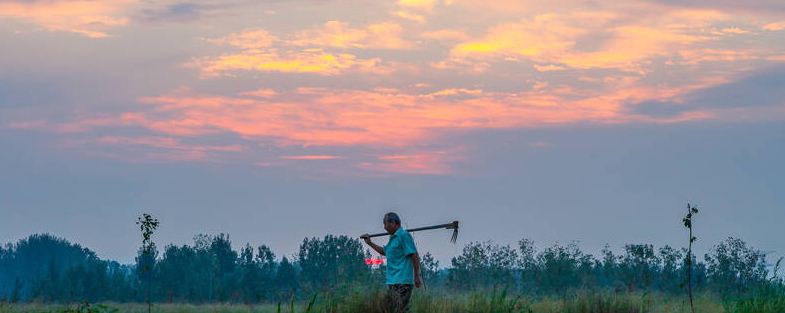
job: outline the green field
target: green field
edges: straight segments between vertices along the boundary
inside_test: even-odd
[[[493,292],[453,295],[428,291],[416,292],[412,300],[411,313],[450,313],[454,312],[485,313],[611,313],[686,313],[690,311],[688,300],[683,297],[643,294],[579,293],[564,297],[552,297],[532,298],[499,292]],[[153,304],[152,311],[163,313],[189,313],[193,312],[242,313],[282,312],[367,313],[385,312],[384,306],[385,300],[383,291],[379,290],[366,293],[339,297],[317,297],[309,309],[309,301],[304,302],[258,305],[226,304]],[[785,296],[763,296],[728,301],[704,293],[695,299],[696,313],[785,313]],[[142,303],[115,303],[58,305],[29,303],[25,304],[6,304],[0,304],[0,313],[35,312],[107,312],[121,312],[138,313],[147,312],[147,305]]]

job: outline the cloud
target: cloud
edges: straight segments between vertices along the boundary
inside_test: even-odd
[[[324,48],[361,49],[411,49],[413,45],[401,38],[403,29],[400,25],[390,22],[375,23],[362,28],[351,28],[348,23],[337,21],[329,21],[324,24],[322,28],[302,31],[294,35],[294,39],[287,43],[296,46],[304,46]]]
[[[451,165],[457,159],[460,154],[455,151],[428,151],[409,154],[400,154],[379,156],[375,160],[361,163],[357,166],[361,169],[372,172],[424,175],[444,175],[451,174],[455,171]]]
[[[92,38],[100,38],[109,37],[108,30],[129,24],[129,20],[126,10],[136,1],[128,0],[107,0],[103,1],[71,0],[51,0],[47,1],[0,1],[0,16],[11,17],[31,22],[49,31],[69,32]]]
[[[307,160],[305,161],[312,160],[331,160],[342,159],[344,158],[340,156],[330,155],[285,155],[287,156],[283,156],[279,157],[282,159],[289,160]]]
[[[164,78],[152,85],[135,86],[121,96],[139,99],[135,107],[85,104],[61,110],[68,114],[51,118],[24,107],[33,102],[57,103],[58,96],[22,93],[13,88],[0,88],[0,96],[20,104],[2,103],[4,128],[50,131],[64,138],[90,140],[84,143],[122,152],[138,150],[142,158],[201,160],[242,157],[267,166],[347,166],[360,171],[377,173],[452,174],[463,153],[444,139],[472,132],[503,129],[529,129],[568,125],[646,123],[664,124],[724,119],[762,114],[763,110],[780,106],[779,76],[758,71],[784,60],[785,46],[775,39],[783,28],[774,16],[745,13],[738,16],[723,9],[692,5],[685,6],[648,2],[607,3],[565,0],[550,3],[504,0],[485,3],[457,0],[453,1],[399,1],[383,6],[386,10],[360,18],[349,13],[367,7],[338,8],[325,19],[313,19],[314,6],[296,12],[287,10],[314,4],[277,2],[252,12],[231,11],[232,23],[176,29],[203,45],[176,50],[193,55],[180,59],[208,81],[171,81]],[[76,16],[104,16],[126,20],[127,12],[136,13],[124,33],[140,32],[159,44],[158,25],[140,25],[147,21],[191,21],[235,6],[207,0],[191,1],[164,0],[133,5],[111,0],[77,13],[17,14],[21,18],[51,24],[52,30],[75,32],[96,37],[105,36],[121,24],[81,24]],[[124,43],[121,47],[137,47],[127,37],[102,44]],[[53,4],[63,6],[63,0],[48,0],[14,5]],[[214,137],[231,138],[216,145]],[[142,61],[147,67],[162,63]],[[111,8],[107,3],[123,4]]]
[[[382,148],[429,143],[447,132],[469,130],[505,128],[523,128],[576,123],[625,123],[637,117],[626,115],[625,104],[654,100],[666,100],[685,92],[678,88],[667,89],[629,86],[616,90],[588,93],[556,87],[546,87],[541,89],[515,93],[488,92],[478,89],[453,88],[421,93],[407,93],[395,89],[357,90],[341,90],[318,88],[301,88],[291,92],[277,92],[263,91],[263,98],[257,95],[257,91],[241,92],[234,96],[199,95],[187,90],[179,90],[170,94],[139,99],[149,109],[125,113],[114,124],[139,126],[162,134],[191,137],[227,133],[250,139],[272,139],[280,146],[358,146]],[[100,123],[79,123],[81,127],[106,127],[112,124],[100,119]]]
[[[534,68],[539,72],[545,72],[556,71],[565,70],[566,68],[562,66],[551,64],[544,65],[534,64]]]
[[[398,5],[404,8],[411,9],[419,10],[428,12],[432,11],[439,1],[437,0],[398,0]]]
[[[653,117],[672,117],[687,112],[702,111],[707,112],[716,111],[752,109],[770,107],[776,107],[785,108],[785,68],[781,66],[750,74],[740,79],[707,88],[699,89],[672,100],[665,100],[645,101],[629,107],[633,112]]]
[[[183,21],[189,21],[199,19],[203,14],[203,9],[201,5],[193,3],[173,3],[160,8],[142,10],[141,19],[148,22],[160,22]]]
[[[269,32],[263,29],[254,29],[231,34],[220,38],[208,39],[207,42],[217,45],[225,45],[245,50],[253,50],[253,51],[271,48],[279,39]]]
[[[309,73],[330,76],[350,72],[388,74],[393,70],[390,66],[383,63],[380,58],[360,58],[351,53],[326,51],[327,48],[379,48],[396,49],[406,47],[405,43],[396,38],[396,34],[400,32],[399,26],[392,24],[373,24],[362,30],[347,28],[346,24],[338,22],[327,22],[325,29],[301,32],[295,35],[295,39],[287,41],[262,29],[256,29],[233,33],[221,38],[209,39],[209,43],[236,48],[239,52],[223,54],[219,56],[196,58],[188,64],[200,70],[203,77],[213,77],[232,74],[239,71],[295,73]]]
[[[278,95],[278,94],[279,93],[272,89],[264,88],[263,88],[255,90],[241,93],[240,95],[244,96],[248,96],[262,98],[272,98]]]
[[[744,34],[748,34],[752,33],[748,30],[743,29],[738,27],[727,27],[720,30],[722,33],[729,34],[741,35]]]
[[[477,62],[498,62],[520,58],[547,65],[537,65],[538,72],[565,68],[584,69],[614,69],[633,72],[645,71],[649,62],[658,57],[668,57],[690,48],[696,44],[714,40],[711,35],[702,30],[713,22],[727,19],[725,15],[717,12],[693,10],[695,11],[672,12],[643,23],[621,23],[618,15],[611,12],[588,14],[584,12],[556,14],[542,14],[519,22],[499,24],[489,29],[485,35],[480,38],[467,40],[454,46],[450,52],[450,59],[445,64],[448,68],[451,63],[459,67],[465,64],[477,64]],[[595,42],[591,47],[585,47],[585,42]]]
[[[531,20],[522,22],[501,24],[490,29],[484,37],[478,40],[473,40],[459,44],[452,49],[451,54],[460,57],[475,55],[502,55],[506,54],[533,57],[542,57],[566,51],[575,45],[576,38],[586,31],[582,29],[568,24],[563,20],[554,15],[540,15]]]
[[[136,2],[132,11],[133,21],[138,24],[153,23],[159,24],[168,23],[182,23],[200,21],[211,18],[236,15],[234,14],[240,10],[247,9],[256,2],[245,0],[141,0]]]
[[[765,0],[745,1],[723,0],[649,0],[650,2],[655,3],[679,7],[696,8],[707,8],[721,10],[731,12],[736,12],[740,11],[745,12],[763,12],[767,13],[776,12],[782,13],[785,12],[785,3],[778,0]]]
[[[397,3],[399,10],[394,11],[390,14],[399,18],[423,24],[427,22],[427,16],[435,14],[435,7],[440,4],[441,1],[437,0],[398,0]],[[449,6],[450,0],[448,0],[444,3]]]
[[[135,163],[188,161],[195,162],[208,162],[215,161],[219,156],[227,154],[234,154],[247,151],[248,147],[238,144],[209,145],[193,143],[184,143],[181,139],[169,137],[155,136],[101,136],[96,138],[80,139],[68,139],[64,146],[77,149],[91,155]],[[97,151],[90,150],[91,146],[101,146]]]
[[[420,36],[429,40],[442,41],[448,42],[453,41],[465,41],[469,39],[469,36],[464,32],[456,30],[448,29],[442,29],[438,30],[430,31],[423,32]]]
[[[427,18],[423,15],[407,11],[401,10],[400,11],[396,11],[392,13],[392,15],[402,19],[413,21],[419,23],[425,23]]]
[[[772,23],[765,24],[762,28],[763,30],[774,31],[779,31],[785,29],[785,22],[774,22]]]
[[[238,71],[278,72],[287,73],[310,73],[322,75],[337,75],[349,71],[382,74],[389,73],[389,68],[383,66],[380,59],[361,59],[351,54],[344,53],[338,54],[327,53],[317,49],[313,50],[279,52],[274,50],[267,52],[234,54],[224,55],[214,58],[197,59],[192,64],[201,70],[202,74],[206,77],[211,77]]]

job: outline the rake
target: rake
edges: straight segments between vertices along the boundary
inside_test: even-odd
[[[437,225],[421,227],[417,228],[407,229],[408,232],[414,232],[427,230],[440,229],[452,229],[453,231],[452,236],[450,240],[451,243],[455,243],[457,239],[458,233],[459,223],[458,221],[454,221],[450,223]],[[387,236],[390,234],[386,233],[369,234],[371,235],[366,236],[370,238],[375,237]],[[364,239],[364,236],[359,237]]]

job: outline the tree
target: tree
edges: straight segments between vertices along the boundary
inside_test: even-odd
[[[21,281],[19,277],[18,277],[14,280],[14,284],[10,298],[10,302],[12,303],[16,303],[21,301],[22,297],[22,288],[23,286]]]
[[[519,259],[517,251],[508,245],[499,245],[488,242],[473,242],[465,246],[461,254],[451,260],[452,268],[448,277],[449,282],[453,287],[465,286],[469,289],[483,288],[492,287],[496,285],[509,286],[514,283],[516,266]]]
[[[430,284],[435,282],[436,280],[439,269],[439,262],[432,256],[430,251],[422,256],[421,263],[421,272],[422,278],[426,283]]]
[[[693,263],[692,245],[697,239],[697,237],[693,236],[693,215],[698,213],[698,208],[687,203],[687,214],[683,219],[683,223],[685,227],[689,229],[689,240],[687,254],[685,259],[686,261],[686,286],[688,293],[690,304],[691,312],[694,313],[694,305],[692,285]]]
[[[655,277],[659,272],[659,260],[652,245],[646,244],[629,244],[625,246],[625,253],[622,257],[619,265],[623,279],[629,292],[637,289],[648,290],[651,286]]]
[[[186,301],[187,300],[197,300],[198,282],[195,278],[195,274],[204,270],[197,267],[196,252],[192,247],[186,245],[180,246],[169,245],[165,249],[162,258],[157,262],[156,266],[161,288],[165,293],[164,295],[169,302],[176,300]]]
[[[139,225],[143,240],[142,241],[142,246],[140,249],[140,254],[137,258],[138,269],[140,273],[142,280],[146,282],[146,287],[147,291],[146,296],[146,300],[148,304],[148,313],[151,312],[151,303],[152,281],[153,271],[157,254],[155,243],[152,240],[152,235],[159,225],[159,221],[146,213],[139,217],[136,224]]]
[[[519,258],[517,261],[517,267],[519,271],[521,289],[526,292],[534,292],[537,287],[536,279],[537,271],[536,252],[534,242],[524,238],[518,241],[518,250]]]
[[[705,255],[709,282],[715,289],[726,295],[741,295],[761,286],[768,282],[768,271],[766,265],[766,254],[749,246],[745,242],[740,239],[730,237],[713,248],[712,252]]]
[[[353,282],[366,277],[370,271],[364,262],[364,254],[361,243],[357,239],[353,239],[346,236],[338,236],[328,235],[321,239],[313,238],[304,240],[299,249],[298,260],[303,280],[307,283],[309,288],[320,289],[328,287],[333,288]]]
[[[556,244],[542,251],[537,258],[539,269],[538,285],[546,292],[550,293],[560,291],[564,293],[568,290],[581,286],[588,282],[592,273],[591,269],[594,263],[591,255],[585,254],[580,250],[576,244],[572,243],[565,246]]]
[[[659,258],[661,265],[658,285],[660,290],[668,292],[677,291],[678,289],[678,284],[673,282],[679,282],[684,281],[684,277],[682,273],[681,266],[685,258],[682,252],[667,245],[659,249]]]
[[[210,246],[210,253],[215,261],[213,268],[214,286],[219,301],[227,301],[232,294],[232,288],[235,284],[236,278],[236,264],[238,257],[237,251],[232,250],[231,243],[228,235],[222,233],[213,237]]]
[[[271,295],[273,283],[277,266],[276,261],[276,257],[272,250],[267,245],[262,245],[257,248],[256,262],[260,268],[259,284],[261,285],[260,291],[262,295],[267,297]]]
[[[298,290],[299,282],[296,269],[292,263],[284,255],[278,267],[275,278],[275,284],[279,291],[279,299],[287,299],[294,295]]]

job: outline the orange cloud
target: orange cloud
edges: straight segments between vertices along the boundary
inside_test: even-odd
[[[469,39],[469,36],[465,33],[461,31],[448,29],[441,29],[439,30],[423,32],[421,35],[421,37],[432,40],[441,41],[464,41]]]
[[[785,22],[773,22],[775,23],[770,23],[766,24],[763,26],[762,27],[763,30],[774,31],[779,31],[785,29]]]
[[[543,57],[563,52],[573,47],[578,36],[584,33],[585,29],[569,25],[563,20],[554,15],[540,15],[531,20],[518,23],[508,23],[493,27],[484,38],[459,44],[452,49],[451,54],[457,57],[464,57],[474,55],[490,55],[505,54],[533,57]]]
[[[250,30],[231,34],[225,37],[207,40],[213,44],[234,47],[241,51],[213,57],[203,57],[192,60],[189,65],[199,69],[203,77],[213,77],[230,74],[240,71],[276,72],[291,73],[310,73],[329,76],[350,72],[389,74],[393,68],[383,64],[380,58],[363,59],[345,52],[335,53],[326,51],[322,48],[376,47],[381,48],[401,48],[406,45],[393,35],[401,30],[392,24],[380,24],[370,25],[367,30],[344,29],[344,24],[328,22],[326,31],[303,33],[299,34],[297,39],[290,41],[283,40],[264,30]]]
[[[329,47],[347,49],[347,48],[370,49],[408,49],[412,48],[412,44],[401,38],[403,28],[399,25],[395,23],[387,22],[372,24],[362,28],[351,28],[348,23],[337,21],[327,21],[321,29],[303,31],[296,34],[294,39],[288,43],[297,46],[307,46],[323,48]]]
[[[543,14],[514,23],[505,23],[491,27],[483,37],[462,42],[451,49],[449,61],[437,64],[443,68],[449,68],[451,64],[458,67],[468,64],[509,60],[520,58],[547,65],[537,65],[537,71],[543,71],[566,68],[583,69],[615,69],[632,72],[642,72],[654,58],[672,56],[703,42],[717,40],[707,29],[713,23],[726,20],[728,16],[720,12],[703,10],[683,10],[675,12],[664,12],[659,16],[633,21],[625,21],[625,16],[612,11],[589,12],[574,12]],[[741,29],[729,28],[725,31],[741,35]],[[483,70],[490,66],[486,65],[475,69]],[[594,42],[588,47],[584,46],[589,42]]]
[[[398,5],[405,8],[412,9],[420,10],[429,12],[432,11],[439,1],[437,0],[398,0]]]
[[[10,17],[32,22],[49,31],[71,32],[92,38],[103,38],[109,36],[106,31],[112,28],[128,24],[129,20],[124,11],[136,1],[129,0],[117,0],[95,1],[75,0],[71,1],[57,0],[49,1],[0,1],[0,16]]]
[[[267,31],[262,29],[254,29],[231,34],[225,37],[220,38],[208,39],[207,41],[213,44],[220,45],[226,45],[246,50],[260,50],[272,47],[279,39]]]
[[[402,11],[396,11],[391,14],[402,19],[413,21],[419,23],[425,23],[427,18],[423,15],[411,12],[400,10]]]
[[[315,49],[300,51],[290,51],[286,53],[280,53],[274,49],[267,52],[248,52],[237,54],[224,55],[214,58],[205,58],[194,60],[191,64],[200,69],[203,76],[208,77],[217,76],[237,71],[281,72],[286,73],[310,73],[324,75],[337,75],[349,71],[383,74],[389,73],[390,68],[382,65],[380,58],[364,59],[358,58],[354,55],[345,53],[334,54]]]

